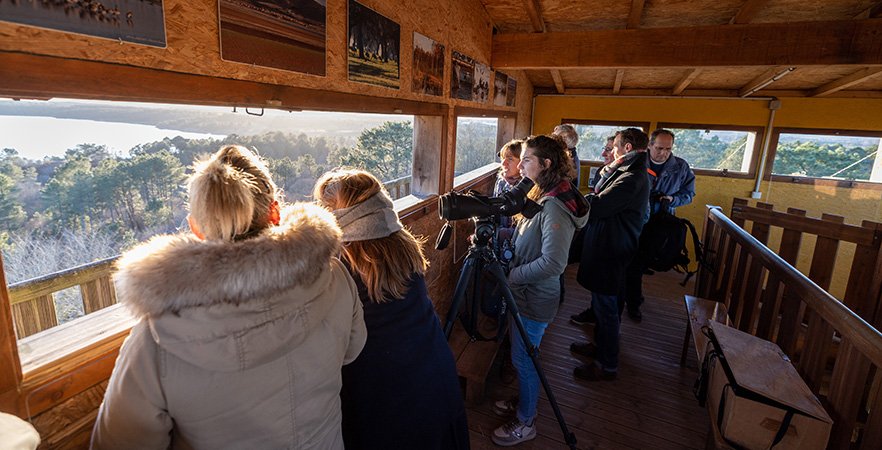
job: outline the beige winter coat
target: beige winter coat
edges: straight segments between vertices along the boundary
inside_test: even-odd
[[[340,247],[340,231],[330,213],[314,205],[298,204],[287,211],[281,225],[258,237],[238,242],[208,242],[182,235],[157,237],[122,256],[115,279],[118,298],[142,319],[122,347],[93,430],[92,449],[162,449],[166,448],[235,449],[342,449],[340,404],[341,366],[355,359],[364,345],[366,333],[355,284],[336,256]]]

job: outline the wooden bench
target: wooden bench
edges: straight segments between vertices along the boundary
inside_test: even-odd
[[[731,326],[731,322],[728,317],[727,308],[725,304],[692,296],[686,294],[684,301],[687,313],[687,324],[681,356],[680,365],[685,366],[686,359],[690,338],[695,348],[698,364],[703,361],[708,339],[701,331],[701,328],[707,325],[712,320]],[[711,420],[706,442],[706,450],[728,450],[732,448],[725,441],[715,423]]]
[[[685,366],[690,337],[695,347],[698,362],[701,364],[707,343],[707,338],[701,331],[702,326],[707,325],[708,321],[713,320],[731,326],[731,324],[725,304],[688,295],[685,295],[684,299],[687,315],[687,324],[681,356],[680,365]]]
[[[458,320],[451,333],[449,343],[456,362],[457,372],[465,387],[465,399],[467,404],[477,404],[483,399],[486,380],[500,346],[500,342],[492,341],[472,341]],[[483,316],[478,325],[481,334],[488,337],[495,336],[497,330],[495,321]]]

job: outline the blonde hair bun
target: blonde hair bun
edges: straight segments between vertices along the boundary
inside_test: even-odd
[[[275,200],[275,187],[265,166],[253,152],[241,146],[225,146],[206,159],[198,161],[194,167],[194,172],[189,181],[190,213],[207,239],[217,239],[232,240],[258,232],[269,226],[268,217],[270,204]]]

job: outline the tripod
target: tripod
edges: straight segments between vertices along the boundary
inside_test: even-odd
[[[575,435],[569,431],[540,363],[538,348],[531,344],[525,329],[511,291],[507,283],[507,278],[497,257],[490,244],[491,240],[495,233],[495,226],[492,219],[488,218],[476,219],[475,233],[467,253],[462,270],[455,289],[450,309],[448,313],[444,327],[445,336],[449,339],[452,330],[460,307],[465,297],[466,290],[470,282],[475,287],[479,285],[482,272],[487,271],[493,276],[502,292],[503,300],[501,316],[507,311],[516,327],[528,353],[553,410],[566,442],[569,448],[575,450],[577,441]],[[476,337],[470,336],[473,341]]]

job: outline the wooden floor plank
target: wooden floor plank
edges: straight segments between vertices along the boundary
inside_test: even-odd
[[[567,269],[565,299],[556,318],[547,330],[540,349],[542,365],[568,425],[577,436],[579,449],[692,449],[703,449],[708,428],[708,417],[704,408],[699,407],[690,390],[697,376],[694,352],[689,351],[686,368],[680,367],[679,362],[686,323],[683,295],[692,293],[692,286],[683,287],[679,285],[683,275],[672,273],[644,277],[644,321],[638,324],[624,316],[622,322],[619,378],[615,381],[592,383],[577,379],[572,374],[572,368],[588,360],[569,352],[570,342],[593,337],[592,326],[577,326],[569,323],[569,316],[583,310],[589,302],[590,294],[575,282],[576,266]],[[517,381],[507,385],[499,379],[498,368],[493,367],[487,386],[487,399],[469,408],[469,424],[473,449],[497,448],[489,441],[493,430],[506,421],[492,413],[492,401],[517,394]],[[527,449],[565,448],[564,440],[550,405],[543,391],[539,402],[537,423],[539,434],[535,440],[517,447]]]

